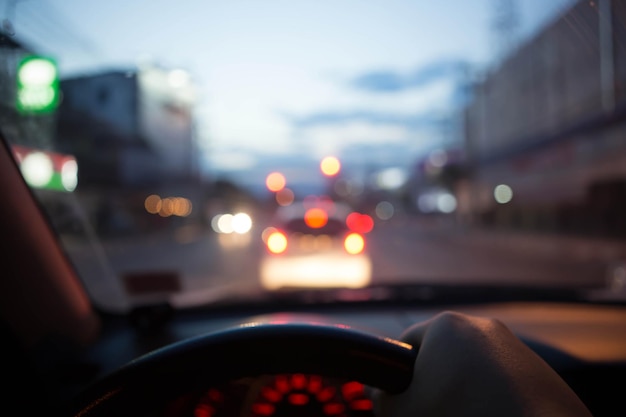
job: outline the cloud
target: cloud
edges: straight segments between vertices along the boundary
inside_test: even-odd
[[[464,84],[461,77],[467,67],[461,60],[441,60],[420,68],[405,76],[392,72],[369,72],[352,80],[343,100],[336,101],[332,106],[320,107],[315,111],[299,115],[289,114],[282,115],[292,129],[292,138],[318,157],[328,154],[349,155],[348,148],[363,155],[369,153],[379,160],[389,153],[384,159],[392,161],[402,157],[403,149],[405,155],[423,152],[425,148],[451,140],[456,113],[461,108],[463,95],[459,94]],[[372,94],[372,92],[393,92],[393,94]],[[365,145],[359,149],[354,148]]]
[[[208,162],[211,169],[217,171],[228,171],[249,170],[257,164],[257,157],[250,153],[243,150],[231,150],[227,151],[220,151],[208,155]]]
[[[301,77],[289,85],[276,100],[260,102],[265,90],[256,94],[246,88],[237,99],[212,103],[208,114],[212,116],[206,133],[208,138],[211,170],[225,172],[238,182],[264,193],[264,177],[273,170],[279,170],[287,175],[289,183],[296,188],[311,190],[323,186],[323,179],[317,174],[320,159],[330,154],[339,156],[346,170],[355,169],[359,171],[373,167],[408,166],[420,155],[445,141],[445,132],[458,105],[456,94],[459,88],[460,61],[440,61],[419,69],[405,76],[392,72],[367,72],[349,82],[321,83],[318,79]],[[210,148],[219,148],[225,151],[212,153]],[[381,92],[393,92],[393,94],[377,94]],[[296,93],[292,98],[287,92]]]
[[[362,178],[373,169],[382,169],[388,167],[401,167],[406,168],[413,164],[417,155],[423,154],[437,145],[436,136],[426,131],[410,131],[398,125],[385,125],[372,126],[361,122],[331,126],[316,126],[302,131],[309,146],[302,146],[288,154],[264,154],[244,148],[232,148],[226,151],[213,153],[208,164],[211,172],[228,178],[245,187],[259,197],[266,198],[268,194],[264,182],[266,176],[273,171],[280,171],[286,176],[288,185],[299,195],[323,192],[326,183],[323,176],[319,174],[319,163],[322,157],[334,153],[342,162],[342,169],[349,177]]]
[[[352,79],[349,84],[353,88],[370,92],[381,93],[393,93],[411,89],[421,88],[440,79],[451,78],[457,79],[461,77],[466,73],[469,65],[465,62],[460,60],[449,59],[434,62],[419,68],[413,72],[408,74],[403,74],[392,71],[375,71],[367,72]]]
[[[440,109],[427,112],[422,111],[411,113],[392,111],[366,110],[327,110],[298,117],[286,116],[292,127],[292,140],[299,144],[299,148],[306,150],[318,159],[329,154],[350,156],[350,149],[358,150],[362,158],[371,151],[369,159],[380,159],[388,151],[393,150],[394,156],[384,159],[392,160],[402,153],[400,149],[404,149],[404,155],[422,151],[425,143],[442,142],[451,121],[450,112]]]
[[[419,133],[414,131],[406,140],[395,142],[379,143],[358,143],[348,144],[343,150],[340,155],[341,159],[345,162],[346,166],[378,168],[401,166],[405,167],[413,164],[418,156],[424,154],[440,145],[439,141],[431,135],[425,132]]]
[[[271,194],[267,190],[265,186],[265,179],[268,174],[274,171],[279,171],[284,174],[287,180],[287,187],[292,189],[298,195],[309,193],[319,193],[324,189],[325,181],[322,175],[318,175],[319,169],[319,160],[304,152],[295,152],[289,155],[248,155],[255,158],[255,163],[245,169],[232,169],[224,170],[217,166],[212,167],[214,173],[222,177],[227,178],[250,191],[260,198],[269,198]],[[245,155],[242,150],[241,154]]]
[[[404,126],[396,124],[371,124],[367,122],[359,121],[355,121],[336,125],[320,125],[309,128],[302,132],[302,138],[307,144],[311,144],[311,154],[320,159],[328,155],[339,155],[348,147],[355,144],[397,143],[407,141],[410,136],[409,130]]]
[[[291,117],[291,123],[293,127],[302,129],[311,128],[322,125],[329,126],[345,125],[351,123],[366,123],[373,126],[382,125],[398,125],[407,128],[411,128],[437,125],[442,122],[442,117],[434,114],[426,114],[422,113],[414,114],[405,114],[393,112],[385,112],[362,110],[356,110],[352,111],[329,111],[313,113],[303,117]]]

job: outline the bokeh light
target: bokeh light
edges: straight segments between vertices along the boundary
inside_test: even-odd
[[[513,197],[513,192],[510,186],[503,184],[499,184],[494,189],[494,197],[496,201],[501,204],[505,204],[511,201]]]
[[[246,213],[241,212],[234,214],[228,213],[215,215],[211,221],[211,226],[214,231],[221,234],[237,234],[241,235],[246,234],[252,229],[253,222],[251,216]]]
[[[147,196],[144,202],[144,206],[147,212],[152,214],[156,214],[160,212],[162,204],[161,199],[158,195],[154,195]]]
[[[251,218],[248,214],[244,213],[236,213],[232,218],[232,228],[235,233],[240,234],[244,234],[250,231],[252,227],[252,222]]]
[[[26,182],[33,187],[44,187],[51,181],[54,171],[53,163],[49,156],[42,152],[34,152],[29,154],[22,160],[21,167],[21,171]]]
[[[365,246],[365,242],[362,236],[357,233],[351,233],[345,238],[344,243],[344,247],[346,251],[350,254],[357,254],[362,252]]]
[[[407,173],[400,168],[389,168],[379,173],[376,177],[376,182],[379,188],[386,189],[397,189],[401,187],[407,180]]]
[[[217,221],[217,229],[219,233],[229,234],[234,232],[233,224],[233,217],[235,217],[231,214],[223,214],[221,215],[220,215]]]
[[[183,217],[187,217],[192,211],[192,205],[189,199],[181,197],[172,198],[173,202],[173,214],[177,216]]]
[[[339,173],[341,166],[339,161],[336,157],[332,156],[328,156],[323,159],[320,164],[320,168],[323,174],[329,176],[333,176]]]
[[[457,202],[455,197],[453,195],[445,193],[446,194],[440,194],[437,198],[437,209],[443,213],[451,213],[455,211],[457,206]]]
[[[305,223],[311,228],[317,229],[321,228],[327,224],[328,218],[327,212],[320,208],[311,208],[306,211],[304,217]]]
[[[269,251],[273,253],[278,254],[284,252],[287,248],[287,239],[283,233],[276,231],[269,235],[267,242],[267,246]]]
[[[377,217],[382,220],[389,220],[394,215],[395,211],[393,204],[387,201],[381,201],[376,205],[375,212]]]
[[[174,203],[173,199],[169,198],[166,198],[161,201],[161,208],[158,214],[163,217],[168,217],[174,214]]]
[[[353,212],[348,215],[346,219],[346,224],[350,230],[363,234],[368,233],[373,229],[374,225],[374,221],[369,215]]]
[[[266,185],[268,189],[273,192],[277,192],[281,190],[285,187],[286,183],[286,179],[285,179],[284,175],[278,172],[271,172],[266,178]]]
[[[157,214],[163,217],[175,216],[186,217],[190,215],[192,211],[192,204],[189,199],[182,197],[175,197],[161,198],[159,195],[153,194],[147,197],[144,201],[144,206],[147,212],[151,214]]]
[[[61,170],[61,181],[63,186],[65,190],[70,192],[75,190],[78,184],[78,166],[76,160],[72,159],[67,159],[63,164]]]
[[[273,233],[279,230],[274,227],[270,226],[271,227],[266,227],[262,232],[261,236],[262,240],[265,244],[267,244],[269,236]]]
[[[292,204],[294,200],[295,196],[292,190],[288,188],[284,188],[277,192],[275,196],[277,204],[281,206],[288,206]]]

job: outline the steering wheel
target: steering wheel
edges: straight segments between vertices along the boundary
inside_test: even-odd
[[[400,341],[376,336],[344,326],[336,326],[312,324],[257,324],[253,323],[185,340],[151,352],[133,361],[85,389],[71,404],[66,416],[85,417],[146,415],[153,411],[161,410],[166,401],[195,388],[205,387],[209,384],[250,376],[285,373],[316,373],[330,377],[349,378],[390,393],[403,392],[411,382],[417,349]]]

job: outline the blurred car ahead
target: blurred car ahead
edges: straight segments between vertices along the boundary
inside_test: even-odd
[[[369,285],[371,278],[371,260],[367,252],[366,235],[373,227],[372,217],[354,211],[344,203],[320,200],[315,202],[301,201],[284,207],[279,207],[273,217],[270,226],[263,231],[262,237],[266,250],[260,264],[260,274],[261,284],[267,289],[312,288],[323,288],[334,287],[357,288]]]

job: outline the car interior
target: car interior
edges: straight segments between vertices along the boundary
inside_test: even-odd
[[[283,389],[293,405],[309,400],[302,392],[305,387],[318,395],[315,405],[306,410],[314,415],[372,415],[372,388],[394,393],[404,390],[412,376],[412,363],[419,348],[397,341],[407,326],[427,319],[442,311],[457,311],[499,319],[563,377],[596,416],[620,416],[626,411],[621,382],[626,375],[626,309],[621,301],[591,300],[581,292],[532,292],[483,289],[479,295],[467,298],[462,287],[448,288],[427,287],[402,289],[403,297],[386,297],[383,291],[368,287],[358,296],[351,294],[349,303],[324,296],[294,299],[277,297],[269,303],[225,305],[206,309],[191,309],[175,312],[166,304],[146,305],[123,314],[109,314],[94,305],[56,238],[43,210],[22,178],[7,143],[3,142],[0,180],[4,197],[1,213],[4,269],[2,287],[3,356],[5,360],[4,406],[28,414],[57,413],[67,416],[136,415],[157,416],[269,415],[287,410],[272,395]]]
[[[524,412],[541,399],[554,406],[561,391],[544,389],[547,379],[518,357],[485,342],[495,329],[509,329],[524,353],[563,380],[595,417],[626,417],[626,0],[493,0],[445,2],[398,0],[383,2],[190,1],[108,2],[6,0],[0,7],[0,343],[3,415],[77,417],[417,417],[410,407],[384,408],[387,400],[407,399],[416,385],[435,402],[432,415],[445,415],[449,403],[473,416],[481,404],[497,404],[505,395],[454,399],[463,383],[479,390],[489,369],[474,358],[490,357],[525,376],[527,384],[499,384],[500,390],[527,394],[515,403],[520,416],[545,417],[553,414]],[[477,345],[447,341],[434,350],[454,371],[449,392],[421,373],[434,331],[412,338],[406,333],[439,319],[464,316],[482,319]]]

